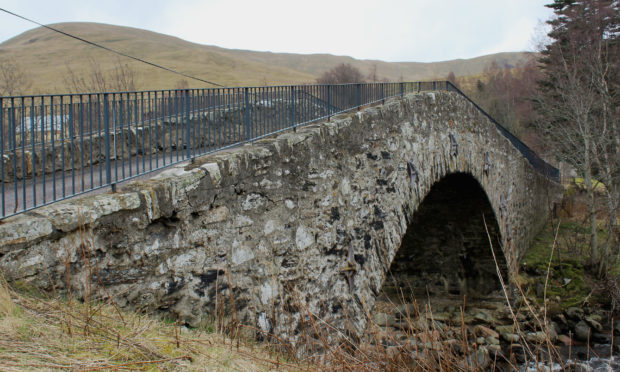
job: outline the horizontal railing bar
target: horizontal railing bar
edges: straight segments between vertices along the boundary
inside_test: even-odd
[[[560,177],[559,170],[547,163],[542,159],[524,143],[506,129],[481,107],[465,94],[460,89],[450,82],[448,80],[448,90],[453,90],[462,96],[471,103],[497,127],[500,131],[511,143],[515,148],[521,152],[524,157],[528,160],[533,167],[548,177],[559,183],[560,181]]]
[[[28,98],[55,97],[64,96],[62,97],[88,96],[108,94],[130,94],[151,93],[174,92],[197,91],[205,91],[241,89],[247,88],[251,89],[260,88],[275,88],[298,87],[308,87],[345,86],[356,86],[360,84],[401,84],[399,83],[353,83],[331,84],[320,84],[300,83],[302,84],[288,85],[251,86],[237,86],[214,88],[189,88],[171,89],[149,90],[123,91],[107,91],[84,93],[70,93],[52,94],[28,95],[0,96],[5,99],[12,98]],[[431,83],[434,81],[420,81],[423,83]]]

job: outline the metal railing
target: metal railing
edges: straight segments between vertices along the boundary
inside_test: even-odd
[[[450,82],[447,82],[447,90],[454,91],[458,93],[471,103],[495,125],[498,129],[529,162],[537,171],[556,182],[560,183],[560,174],[559,170],[546,162],[542,159],[524,143],[511,133],[492,117],[483,109],[467,96],[460,89]]]
[[[459,90],[447,82],[406,82],[402,83],[374,83],[331,85],[305,85],[173,90],[8,97],[0,97],[0,218],[24,212],[40,206],[105,187],[115,188],[117,183],[167,167],[196,157],[255,140],[367,105],[412,92],[431,90]],[[527,157],[535,154],[525,146],[523,150],[511,140]],[[510,140],[511,135],[490,118]]]

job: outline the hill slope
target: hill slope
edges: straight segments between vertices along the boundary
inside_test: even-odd
[[[350,57],[321,54],[310,55],[233,50],[191,43],[175,37],[139,29],[104,24],[75,22],[55,24],[56,28],[140,58],[207,80],[229,86],[313,83],[322,72],[342,63],[349,63],[359,68],[366,75],[376,66],[377,75],[382,79],[396,80],[419,80],[445,77],[451,70],[458,76],[481,73],[486,65],[492,61],[514,65],[527,57],[529,53],[503,53],[464,60],[457,60],[433,63],[398,62],[394,63],[370,60],[357,60]],[[0,44],[0,61],[10,59],[17,62],[28,75],[33,83],[30,93],[54,93],[67,92],[70,86],[66,81],[71,69],[75,76],[91,76],[96,64],[104,72],[111,72],[118,63],[126,64],[136,72],[136,89],[155,89],[174,88],[183,84],[182,80],[186,80],[190,87],[209,87],[205,84],[191,80],[102,50],[43,28],[37,28],[21,34]]]

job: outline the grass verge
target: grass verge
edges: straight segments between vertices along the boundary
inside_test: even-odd
[[[284,355],[272,352],[264,345],[256,344],[249,340],[233,340],[222,334],[179,326],[176,322],[157,319],[153,317],[119,310],[111,303],[86,303],[57,298],[51,298],[42,294],[28,294],[13,289],[4,282],[0,281],[0,359],[0,371],[48,370],[78,370],[83,371],[106,370],[186,370],[241,371],[296,370],[305,369],[302,365],[291,363]]]

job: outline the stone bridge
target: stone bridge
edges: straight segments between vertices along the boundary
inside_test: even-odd
[[[538,173],[487,117],[462,96],[447,91],[407,95],[355,113],[334,117],[330,121],[308,126],[229,151],[197,159],[194,163],[176,166],[147,181],[136,181],[118,192],[76,198],[5,219],[0,223],[0,269],[9,282],[25,281],[43,289],[72,290],[74,297],[112,296],[118,305],[178,317],[192,327],[208,323],[219,313],[234,309],[239,321],[292,340],[313,319],[342,331],[359,334],[366,322],[367,315],[391,269],[404,268],[412,272],[416,286],[450,294],[484,295],[499,288],[498,272],[509,280],[516,264],[547,217],[559,186]]]

